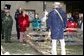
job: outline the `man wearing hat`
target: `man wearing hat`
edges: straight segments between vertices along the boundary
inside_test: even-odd
[[[62,55],[66,55],[65,46],[64,35],[63,35],[65,27],[66,27],[66,23],[67,19],[66,18],[66,14],[61,8],[61,3],[59,2],[54,2],[54,9],[49,13],[47,21],[47,25],[51,32],[52,46],[52,47],[51,51],[52,55],[57,55],[57,50],[56,52],[57,48],[56,50],[57,45],[55,44],[57,44],[57,40],[59,40],[61,45],[61,53]]]
[[[11,34],[13,22],[12,16],[11,18],[10,13],[10,5],[5,5],[7,6],[4,17],[2,17],[2,28],[4,32],[4,35],[3,33],[5,40],[6,44],[8,42],[10,42]]]
[[[1,32],[2,36],[1,34],[2,38],[3,40],[4,38],[4,29],[3,24],[4,23],[2,19],[4,16],[5,18],[6,12],[8,12],[10,9],[11,5],[7,4],[5,4],[5,6],[3,10],[1,10],[1,19],[3,23],[2,22],[2,27]]]

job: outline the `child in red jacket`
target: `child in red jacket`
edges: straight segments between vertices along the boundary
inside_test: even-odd
[[[19,14],[18,21],[20,34],[20,42],[24,42],[25,36],[25,32],[27,28],[27,26],[28,28],[30,23],[29,20],[29,16],[27,15],[25,10],[23,10],[23,12],[20,16]]]

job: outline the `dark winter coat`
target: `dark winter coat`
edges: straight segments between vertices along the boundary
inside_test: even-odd
[[[6,31],[10,29],[10,31],[8,33],[12,31],[13,21],[12,17],[9,15],[10,16],[5,16],[1,19],[3,20],[2,24],[3,26],[1,27],[5,29],[3,30]]]

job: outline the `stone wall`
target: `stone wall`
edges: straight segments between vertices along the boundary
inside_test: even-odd
[[[15,26],[16,23],[14,17],[15,12],[18,7],[20,7],[26,9],[31,9],[37,11],[35,12],[40,14],[39,15],[40,19],[42,17],[43,9],[43,1],[27,1],[29,2],[23,1],[1,1],[1,8],[2,10],[6,3],[7,4],[11,4],[11,13],[13,20],[13,25],[12,29],[13,27],[12,31],[13,29],[12,34],[15,34],[16,32],[16,27],[15,29],[16,25]],[[53,2],[51,2],[47,1],[46,4],[46,8],[49,13],[52,9],[52,6]],[[63,3],[63,8],[66,12],[66,6],[63,2],[62,5]]]

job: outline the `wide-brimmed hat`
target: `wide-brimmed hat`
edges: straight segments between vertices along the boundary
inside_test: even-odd
[[[4,10],[5,9],[10,10],[11,6],[10,4],[5,4]]]

